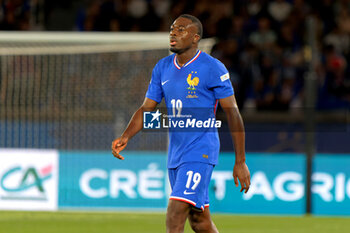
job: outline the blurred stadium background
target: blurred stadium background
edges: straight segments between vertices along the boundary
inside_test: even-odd
[[[112,140],[121,134],[132,114],[142,102],[154,67],[158,60],[168,54],[168,31],[171,23],[179,14],[188,13],[197,16],[203,23],[205,35],[200,48],[222,61],[229,71],[246,128],[247,158],[252,174],[253,185],[248,196],[244,197],[234,189],[231,174],[233,159],[233,147],[223,113],[219,108],[216,116],[224,121],[220,134],[222,155],[211,185],[212,213],[246,214],[323,215],[350,216],[350,24],[350,0],[329,1],[281,0],[222,0],[183,1],[159,0],[50,0],[0,0],[0,205],[0,213],[6,210],[62,210],[165,211],[167,201],[168,187],[165,168],[167,137],[165,132],[142,132],[130,141],[125,154],[128,158],[122,162],[114,160],[109,151]],[[25,214],[18,211],[19,215],[11,220],[22,218]],[[6,228],[10,220],[4,220],[1,224]],[[339,223],[333,230],[340,232]],[[257,229],[248,232],[266,232]],[[304,232],[322,232],[315,229]]]

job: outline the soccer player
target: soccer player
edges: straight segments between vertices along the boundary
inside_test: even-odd
[[[175,53],[162,59],[154,67],[150,84],[143,103],[139,109],[133,115],[126,129],[121,136],[112,142],[112,153],[117,159],[125,160],[120,153],[126,146],[128,142],[143,126],[143,112],[154,110],[164,97],[168,110],[176,116],[191,115],[195,118],[202,119],[215,119],[215,113],[218,101],[225,112],[235,147],[235,162],[233,170],[234,181],[236,186],[241,185],[241,191],[247,192],[250,186],[250,173],[245,161],[245,136],[243,123],[237,105],[227,69],[221,62],[198,49],[198,44],[202,36],[202,24],[196,17],[185,14],[178,17],[170,27],[170,51]],[[219,140],[217,130],[210,127],[185,131],[169,129],[168,167],[169,179],[172,190],[169,200],[166,219],[166,225],[167,233],[183,232],[186,219],[188,219],[192,228],[196,232],[219,232],[211,219],[209,208],[208,188],[214,166],[217,164],[219,151]]]

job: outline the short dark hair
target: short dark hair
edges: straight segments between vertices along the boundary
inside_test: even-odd
[[[192,15],[187,14],[183,14],[178,17],[179,18],[184,18],[189,19],[196,25],[197,29],[197,33],[200,37],[200,39],[202,38],[203,34],[203,28],[202,24],[198,18]]]

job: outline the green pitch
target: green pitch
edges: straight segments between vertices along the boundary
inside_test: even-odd
[[[0,211],[0,233],[165,233],[165,214],[157,213],[137,213],[115,212],[93,213],[95,212],[18,212]],[[220,232],[221,233],[321,233],[338,233],[349,232],[350,226],[350,218],[303,217],[283,217],[249,216],[224,215],[214,214],[213,218]],[[192,232],[187,223],[185,231],[187,233]]]

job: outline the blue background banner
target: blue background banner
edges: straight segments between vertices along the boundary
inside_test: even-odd
[[[318,154],[317,155],[314,160],[313,167],[313,192],[312,213],[318,215],[350,215],[350,155]]]
[[[59,203],[59,207],[90,208],[163,208],[167,205],[167,178],[165,156],[160,155],[145,153],[123,153],[127,157],[123,162],[117,159],[109,152],[61,152],[60,161]]]
[[[295,214],[303,214],[305,211],[304,185],[305,173],[305,158],[300,154],[271,154],[251,153],[247,154],[247,163],[250,169],[252,186],[247,194],[240,193],[240,186],[236,189],[232,176],[232,172],[234,161],[234,155],[229,153],[224,153],[220,155],[220,164],[215,168],[212,180],[210,196],[211,204],[211,210],[219,212],[238,213]],[[221,186],[223,184],[222,180],[226,178],[224,190]],[[221,179],[217,178],[221,176]]]
[[[113,157],[110,152],[82,152],[60,152],[59,193],[59,208],[78,209],[82,208],[97,209],[132,209],[143,210],[156,209],[165,210],[167,205],[170,192],[168,181],[166,165],[166,154],[162,152],[124,152],[125,160],[121,161]],[[247,153],[247,160],[251,173],[251,188],[247,194],[240,193],[240,187],[235,187],[232,176],[232,171],[234,163],[234,153],[222,153],[219,160],[219,164],[215,167],[209,189],[211,212],[217,212],[243,214],[285,214],[300,215],[305,214],[305,181],[306,161],[304,155],[300,154],[280,153]],[[321,215],[350,215],[350,170],[350,157],[323,154],[314,157],[313,190],[313,213]]]

